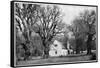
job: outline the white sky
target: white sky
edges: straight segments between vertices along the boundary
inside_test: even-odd
[[[77,16],[78,16],[80,12],[84,12],[84,10],[95,10],[96,12],[96,7],[92,7],[84,6],[77,6],[65,5],[61,5],[59,6],[64,14],[64,15],[63,19],[66,24],[70,24],[73,19]]]
[[[86,10],[95,10],[96,12],[96,7],[85,6],[81,6],[69,5],[61,5],[53,4],[59,6],[61,10],[63,17],[63,21],[67,24],[71,24],[71,20],[72,22],[74,18],[79,15],[80,12],[84,12]],[[51,4],[44,4],[46,5],[43,4],[45,6],[46,6]],[[53,5],[52,3],[51,6]],[[41,5],[42,5],[42,4],[41,4]]]
[[[63,21],[67,24],[71,24],[71,23],[75,17],[79,15],[80,12],[84,12],[84,10],[95,10],[96,12],[96,7],[85,6],[81,6],[69,5],[61,5],[53,4],[59,6],[63,14],[62,13],[63,17]],[[36,3],[38,4],[45,5],[43,6],[50,5],[54,5],[52,4],[48,4]],[[29,4],[28,2],[27,4]],[[34,4],[33,2],[32,4]],[[21,5],[21,2],[20,3]],[[26,3],[26,2],[25,1],[25,3]]]

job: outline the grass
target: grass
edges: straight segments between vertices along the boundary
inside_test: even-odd
[[[92,56],[93,55],[80,54],[76,55],[75,53],[74,55],[70,55],[63,57],[50,57],[46,59],[40,59],[32,60],[24,61],[20,61],[16,64],[19,66],[30,65],[43,64],[56,63],[66,62],[66,63],[70,62],[81,61],[87,61],[91,60]]]

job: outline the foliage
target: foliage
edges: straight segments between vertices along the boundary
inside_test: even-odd
[[[73,32],[74,37],[75,35],[76,43],[76,47],[77,49],[75,50],[80,50],[78,51],[76,52],[78,52],[81,50],[84,50],[84,46],[86,50],[86,47],[89,53],[90,53],[92,45],[91,46],[92,43],[93,37],[95,41],[96,38],[95,37],[96,32],[95,27],[96,23],[95,25],[96,21],[96,14],[94,10],[88,11],[90,10],[86,10],[82,13],[80,13],[79,17],[77,17],[73,20],[73,24],[70,26],[68,26],[68,29]]]
[[[92,41],[96,39],[95,34],[96,36],[96,28],[95,30],[96,22],[96,12],[94,10],[90,11],[88,11],[86,10],[82,15],[81,13],[81,17],[84,22],[84,24],[88,25],[87,26],[88,32],[86,32],[86,33],[88,37],[87,42],[87,52],[88,50],[87,54],[91,54],[91,48],[92,50],[91,46],[92,48],[91,42],[92,44]],[[95,45],[94,44],[94,46],[95,46]]]

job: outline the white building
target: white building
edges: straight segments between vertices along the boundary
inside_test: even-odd
[[[60,42],[57,40],[56,39],[53,43],[53,44],[50,45],[50,47],[49,56],[52,57],[63,56],[67,56],[68,52],[67,49],[65,49],[61,42]]]

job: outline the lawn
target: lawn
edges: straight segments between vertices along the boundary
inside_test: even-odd
[[[21,66],[30,65],[35,65],[39,64],[37,65],[47,64],[51,64],[56,63],[54,64],[59,63],[63,63],[61,62],[65,63],[64,62],[68,63],[78,61],[87,61],[91,60],[92,56],[93,55],[89,55],[81,54],[82,55],[79,54],[77,55],[69,55],[65,57],[50,57],[46,59],[39,59],[33,60],[23,61],[19,61],[17,64],[17,66]]]

